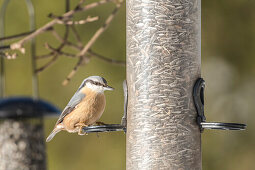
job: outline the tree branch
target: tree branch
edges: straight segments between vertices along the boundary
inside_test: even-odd
[[[53,47],[48,44],[47,46],[49,46],[46,48],[52,51],[51,53],[54,54],[63,55],[68,57],[75,58],[76,56],[77,55],[73,54],[61,51],[62,50]]]
[[[35,73],[38,74],[43,71],[47,68],[53,64],[57,61],[58,56],[56,53],[49,62],[48,62],[43,66],[35,70]]]
[[[108,17],[103,25],[103,26],[100,27],[88,42],[80,52],[80,53],[77,54],[77,57],[80,57],[80,59],[77,63],[73,69],[68,75],[66,79],[64,80],[62,84],[65,85],[69,82],[83,62],[83,57],[81,56],[85,56],[85,55],[98,38],[108,27],[112,21],[118,11],[120,7],[123,2],[123,1],[117,4],[116,3],[116,7]]]
[[[25,54],[25,48],[23,47],[26,42],[47,31],[51,31],[52,34],[60,43],[56,49],[47,43],[45,43],[45,48],[51,51],[47,54],[45,54],[40,56],[36,56],[36,59],[43,59],[47,58],[52,57],[48,62],[39,68],[34,71],[38,74],[43,71],[55,63],[60,56],[64,56],[74,58],[78,58],[78,61],[72,70],[65,79],[62,84],[65,85],[68,83],[75,74],[80,66],[86,64],[90,61],[91,57],[95,57],[99,59],[108,63],[115,64],[121,66],[125,66],[125,61],[121,61],[108,58],[91,50],[91,48],[96,41],[103,33],[107,29],[114,18],[120,7],[123,2],[124,1],[120,0],[117,4],[116,0],[103,0],[86,5],[82,7],[84,0],[81,0],[77,6],[73,10],[69,11],[69,1],[71,0],[66,0],[66,11],[63,15],[59,16],[54,16],[52,13],[48,16],[52,18],[52,20],[36,30],[31,32],[18,34],[13,36],[4,37],[0,40],[6,40],[19,37],[26,36],[18,41],[10,45],[0,46],[0,49],[7,49],[18,50]],[[94,21],[98,20],[99,16],[93,17],[88,16],[85,20],[73,21],[71,19],[75,13],[88,10],[111,1],[115,2],[116,6],[110,15],[106,19],[104,23],[94,34],[88,42],[84,46],[80,36],[76,29],[76,24],[83,24]],[[54,25],[61,24],[65,25],[65,32],[63,37],[54,29]],[[66,46],[74,49],[78,52],[75,54],[63,51]],[[70,34],[70,30],[73,32],[76,42],[74,43],[68,40]]]
[[[28,35],[34,32],[35,31],[28,31],[30,32],[26,32],[14,35],[3,37],[0,38],[0,41],[9,40],[21,37]]]
[[[43,59],[51,57],[51,56],[55,54],[52,52],[50,52],[50,53],[38,56],[36,56],[36,59]]]
[[[126,66],[126,62],[124,61],[116,60],[109,58],[106,57],[95,52],[91,50],[89,50],[88,53],[89,54],[95,57],[108,63],[115,64],[121,66]]]
[[[77,21],[68,21],[58,20],[57,22],[58,24],[69,25],[78,25],[85,24],[89,22],[93,22],[98,20],[100,18],[98,16],[94,17],[92,17],[88,16],[86,19]]]
[[[82,46],[82,42],[81,38],[78,33],[75,26],[73,24],[71,27],[72,32],[73,32],[75,37],[77,41],[77,43],[81,50]]]
[[[69,74],[67,78],[62,82],[62,86],[63,84],[64,86],[68,84],[71,79],[75,74],[78,70],[79,66],[81,66],[83,64],[87,64],[90,60],[90,58],[88,57],[80,57],[79,61],[78,62]]]
[[[20,50],[23,54],[25,51],[23,47],[24,43],[32,39],[40,34],[45,32],[48,29],[52,27],[57,23],[59,19],[53,19],[53,20],[49,22],[40,28],[35,31],[24,38],[15,43],[11,44],[10,47],[12,50],[16,50],[14,49]],[[83,11],[87,11],[88,10],[96,7],[102,4],[104,4],[111,1],[112,0],[100,0],[102,1],[92,3],[87,5],[83,7],[82,7],[79,5],[74,9],[70,11],[67,12],[60,17],[64,18],[68,18],[72,17],[75,13]]]

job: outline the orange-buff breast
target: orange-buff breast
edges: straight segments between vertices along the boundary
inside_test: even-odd
[[[63,123],[65,130],[69,131],[70,132],[76,132],[79,130],[78,129],[75,125],[78,123],[84,123],[85,125],[89,125],[93,124],[100,118],[104,111],[106,102],[105,99],[104,93],[98,93],[88,88],[85,87],[80,91],[86,95],[82,101],[77,105],[75,109],[64,118]]]

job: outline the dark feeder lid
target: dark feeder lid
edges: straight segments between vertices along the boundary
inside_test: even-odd
[[[40,99],[35,100],[35,99],[27,97],[10,97],[8,98],[4,98],[0,99],[0,119],[3,118],[33,118],[45,116],[55,116],[60,114],[60,110],[50,103]]]

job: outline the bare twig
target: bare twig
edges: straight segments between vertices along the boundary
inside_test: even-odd
[[[36,56],[36,59],[43,59],[51,57],[51,56],[55,54],[52,52],[50,52],[50,53],[38,56]]]
[[[61,43],[61,45],[62,47],[65,42],[65,40],[57,33],[55,29],[52,29],[51,32],[54,37]],[[51,51],[50,53],[38,56],[36,56],[36,59],[43,59],[48,58],[54,55],[55,53],[56,55],[55,50],[51,50]],[[52,47],[47,43],[46,42],[45,47],[47,49],[51,49],[48,47]]]
[[[74,49],[75,50],[79,50],[79,51],[83,48],[81,47],[82,43],[81,40],[77,42],[79,43],[77,44],[81,43],[79,44],[81,45],[77,45],[67,40],[65,41],[65,45],[70,47]],[[64,39],[54,30],[53,29],[52,33],[57,40],[61,43],[64,43]],[[79,36],[77,32],[77,37],[79,37],[80,40],[80,36]],[[74,26],[70,26],[73,31],[72,27],[76,27]]]
[[[82,43],[81,38],[76,29],[74,25],[69,26],[71,27],[72,32],[73,32],[75,37],[77,41],[77,43],[78,45],[75,44],[67,40],[66,39],[65,45],[70,47],[76,50],[80,51],[82,48]],[[64,40],[54,29],[52,33],[60,43],[64,43]]]
[[[78,56],[83,56],[88,50],[95,42],[98,38],[108,27],[112,21],[115,16],[121,5],[122,4],[116,4],[116,8],[113,11],[108,17],[102,27],[100,27],[89,41],[84,47],[80,53],[79,52]]]
[[[34,32],[35,31],[28,31],[30,32],[26,32],[14,35],[3,37],[0,38],[0,41],[9,40],[22,37],[30,34]]]
[[[53,47],[48,44],[47,45],[47,49],[51,50],[52,52],[51,53],[55,54],[62,55],[73,58],[77,56],[74,54],[69,53],[61,51],[62,50]]]
[[[62,83],[62,85],[67,85],[71,79],[77,71],[79,67],[80,66],[86,64],[90,61],[90,58],[88,57],[80,57],[80,60],[79,58],[78,63],[72,70],[69,74],[70,76],[70,78],[67,77]]]
[[[61,47],[58,48],[63,48],[68,38],[69,32],[69,27],[70,26],[66,25],[66,29],[63,40],[64,40],[61,46]]]
[[[9,48],[13,50],[15,49],[19,50],[23,53],[25,53],[25,48],[22,47],[26,42],[43,33],[46,31],[50,30],[52,34],[60,43],[56,49],[47,43],[45,45],[46,49],[51,51],[47,54],[42,55],[35,58],[38,59],[43,59],[47,58],[52,57],[46,64],[35,70],[37,74],[43,71],[55,63],[60,56],[64,56],[74,58],[78,58],[78,61],[72,70],[62,84],[65,85],[68,83],[75,74],[80,66],[86,64],[90,61],[91,57],[95,57],[101,60],[109,63],[118,65],[125,66],[125,61],[121,61],[108,58],[95,52],[90,49],[96,41],[108,27],[112,21],[119,9],[123,1],[116,3],[115,0],[103,0],[86,5],[82,7],[81,5],[84,3],[84,0],[81,0],[79,4],[74,9],[69,11],[70,3],[69,5],[70,0],[66,0],[66,13],[60,16],[55,16],[52,14],[49,16],[54,19],[35,31],[8,37],[8,39],[15,38],[23,36],[27,36],[17,42],[10,45],[0,47],[0,49],[7,49]],[[98,20],[98,17],[92,17],[88,16],[86,19],[77,21],[72,21],[72,18],[75,13],[88,10],[110,1],[114,1],[116,4],[116,8],[112,12],[107,18],[104,23],[94,34],[88,42],[84,46],[80,36],[76,29],[76,24],[83,24],[94,21]],[[61,24],[65,25],[65,32],[63,38],[54,28],[54,24]],[[70,47],[76,50],[78,54],[75,54],[63,51],[66,46]],[[73,33],[76,40],[76,44],[68,40],[69,36],[70,28]],[[6,40],[6,36],[5,38],[2,40]]]
[[[49,22],[43,26],[27,36],[17,42],[10,45],[10,48],[13,50],[18,49],[16,50],[20,50],[23,54],[25,52],[23,47],[22,49],[22,47],[24,44],[26,42],[30,40],[35,37],[44,32],[48,29],[52,27],[57,23],[59,19],[53,19],[53,20]],[[75,13],[88,10],[111,1],[112,0],[100,0],[102,1],[92,3],[87,5],[83,7],[79,6],[79,5],[74,9],[70,11],[67,12],[60,17],[64,18],[68,18],[72,17]]]
[[[43,66],[35,70],[35,73],[38,74],[43,71],[47,68],[53,64],[57,61],[58,56],[56,53],[49,62],[48,62]]]
[[[55,30],[53,30],[53,34],[56,36],[58,36],[58,38],[62,40],[62,42],[57,49],[48,54],[49,57],[50,54],[54,55],[50,61],[43,66],[35,70],[35,73],[38,74],[56,62],[58,58],[59,52],[65,45],[66,40],[67,41],[69,33],[69,26],[66,25],[65,34],[64,33],[64,38],[62,39],[60,35],[59,37]],[[70,1],[68,0],[66,0],[66,11],[69,11],[70,3]],[[45,47],[48,49],[54,49],[47,43],[46,42]],[[47,56],[46,54],[45,56]]]
[[[81,56],[84,56],[95,42],[102,33],[107,29],[109,25],[112,21],[119,9],[122,3],[123,2],[116,4],[116,7],[108,17],[103,25],[103,26],[100,27],[88,42],[80,52],[80,53],[77,54],[77,57],[80,57],[80,59],[77,63],[73,69],[68,75],[66,79],[64,80],[62,84],[65,85],[68,83],[75,74],[83,62],[82,63],[83,57]]]
[[[58,25],[59,24],[70,25],[78,25],[85,24],[91,22],[97,21],[99,18],[98,16],[94,17],[92,17],[88,16],[86,19],[77,21],[69,21],[57,20]]]
[[[54,37],[60,42],[62,43],[64,40],[55,30],[54,28],[51,32]]]
[[[78,33],[75,26],[73,25],[71,26],[72,32],[73,32],[75,37],[77,41],[77,43],[80,48],[81,51],[82,47],[82,42],[81,38]]]
[[[44,55],[44,58],[54,55],[50,61],[40,68],[36,69],[35,72],[37,74],[38,74],[43,71],[50,66],[54,64],[57,60],[61,50],[65,45],[65,43],[68,37],[69,32],[69,28],[70,27],[66,26],[66,29],[63,41],[63,43],[61,43],[57,49],[55,49],[52,47],[47,43],[45,45],[46,49],[49,49],[53,51],[51,53]],[[52,50],[53,48],[55,50]]]
[[[106,57],[95,52],[91,50],[89,50],[88,53],[89,54],[99,59],[109,63],[114,64],[121,66],[125,66],[126,64],[126,62],[124,61],[116,60],[109,58]]]

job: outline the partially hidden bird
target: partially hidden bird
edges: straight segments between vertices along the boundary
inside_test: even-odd
[[[115,89],[107,85],[107,81],[103,77],[97,76],[91,76],[85,79],[84,79],[82,83],[67,105],[62,112],[58,120],[57,121],[53,130],[47,138],[46,143],[53,139],[53,138],[59,131],[66,130],[67,132],[74,133],[78,132],[78,135],[83,135],[85,134],[82,129],[90,125],[97,124],[104,124],[101,122],[97,122],[102,115],[104,111],[106,103],[104,92],[106,90],[113,90]]]

